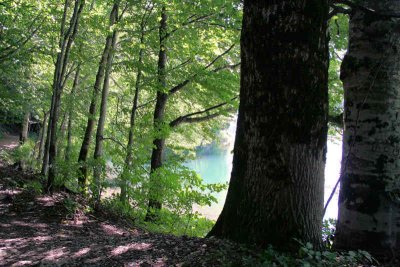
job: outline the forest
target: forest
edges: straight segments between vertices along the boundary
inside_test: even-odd
[[[400,62],[400,2],[396,0],[135,0],[0,0],[0,266],[400,266]],[[340,170],[331,188],[327,189],[329,142],[336,142],[341,149]],[[337,204],[337,217],[328,218],[327,208]],[[225,150],[224,158],[203,156],[218,155]],[[219,172],[226,169],[227,178]],[[194,166],[200,161],[202,170]]]

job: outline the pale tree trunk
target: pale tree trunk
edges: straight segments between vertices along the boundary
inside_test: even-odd
[[[120,199],[122,202],[126,202],[127,196],[128,179],[130,170],[131,170],[133,162],[134,133],[135,127],[135,122],[136,114],[138,106],[138,102],[140,91],[140,85],[142,77],[142,69],[144,50],[143,48],[140,48],[138,58],[138,65],[136,78],[134,98],[133,100],[131,112],[129,132],[128,136],[127,151],[124,169],[122,173],[121,190]],[[142,18],[140,29],[141,33],[140,38],[140,47],[144,46],[145,29],[148,19],[151,13],[152,9],[150,9],[149,12],[145,12]]]
[[[265,246],[272,244],[278,248],[291,249],[297,245],[293,238],[312,243],[318,247],[321,243],[324,173],[327,133],[328,97],[327,81],[328,71],[328,44],[327,31],[328,1],[298,0],[284,1],[245,0],[241,44],[241,81],[240,102],[231,178],[226,201],[221,214],[209,235]]]
[[[67,142],[65,150],[65,162],[69,162],[71,154],[72,138],[72,119],[74,107],[75,97],[75,93],[79,85],[80,65],[80,63],[78,63],[77,70],[76,70],[74,79],[69,99],[68,112],[67,133]]]
[[[46,126],[46,130],[45,139],[43,143],[43,155],[41,158],[42,160],[41,175],[46,176],[47,176],[48,172],[49,158],[49,148],[50,140],[48,137],[50,133],[50,130],[49,125],[51,124],[50,119],[50,115],[53,109],[53,101],[54,95],[53,95],[50,108],[48,115],[48,122]]]
[[[66,140],[64,140],[67,129],[68,117],[68,112],[66,111],[62,117],[61,126],[60,124],[59,132],[57,148],[57,155],[60,155],[62,151],[65,141]]]
[[[103,151],[103,137],[106,117],[107,115],[107,107],[109,86],[110,74],[112,70],[112,65],[118,36],[118,32],[114,29],[112,36],[112,41],[110,50],[107,57],[107,62],[105,70],[102,94],[101,98],[100,113],[97,127],[95,148],[94,153],[94,158],[96,162],[96,166],[94,167],[93,180],[94,186],[93,193],[93,197],[95,201],[95,207],[100,203],[101,191],[101,176],[103,175],[102,170],[102,165],[99,161],[102,159]],[[117,0],[114,4],[113,11],[110,18],[111,20],[111,25],[118,22],[118,15],[119,3]]]
[[[53,93],[49,123],[49,127],[47,139],[49,140],[48,147],[48,176],[46,188],[47,191],[53,191],[54,180],[56,175],[57,142],[57,124],[59,117],[61,102],[61,97],[65,83],[66,75],[66,71],[73,42],[78,30],[79,22],[83,8],[85,4],[85,0],[75,0],[74,10],[70,20],[70,24],[65,33],[63,28],[65,24],[62,24],[60,47],[60,52],[58,53],[53,84]],[[65,10],[69,9],[68,8],[67,4]],[[65,23],[65,18],[62,19]],[[67,12],[66,10],[64,16]]]
[[[359,249],[367,250],[379,257],[391,256],[399,256],[400,248],[400,197],[400,124],[399,120],[400,98],[400,34],[399,30],[400,19],[393,18],[355,9],[350,21],[349,49],[342,64],[341,75],[345,90],[343,152],[341,182],[339,198],[339,213],[334,245],[338,249],[354,250]],[[358,3],[381,14],[394,13],[400,14],[400,2],[392,0],[379,1],[365,0]]]
[[[27,141],[29,133],[29,126],[30,112],[25,112],[23,120],[21,125],[21,129],[19,141],[20,145],[22,145]],[[26,163],[22,158],[18,163],[19,167],[23,170],[27,169],[26,168]]]
[[[46,137],[47,129],[47,122],[49,114],[49,112],[44,112],[44,116],[43,120],[41,133],[40,136],[39,151],[37,159],[39,160],[43,160],[44,153],[44,149]]]
[[[166,106],[168,99],[168,93],[165,92],[166,84],[166,76],[167,52],[166,41],[167,43],[167,15],[165,7],[162,8],[159,32],[159,36],[160,46],[158,60],[158,86],[155,109],[154,112],[153,119],[155,139],[153,141],[153,148],[151,158],[151,172],[150,176],[149,199],[147,214],[145,219],[148,221],[155,219],[153,210],[160,210],[162,205],[160,199],[159,186],[158,180],[153,173],[162,167],[162,156],[165,146],[165,137],[160,135],[165,124],[164,118]]]
[[[96,119],[96,109],[99,96],[101,90],[101,86],[104,79],[104,72],[106,67],[108,54],[109,54],[112,44],[112,40],[113,34],[109,33],[107,36],[104,49],[99,64],[93,89],[93,94],[90,105],[89,110],[88,119],[78,159],[80,166],[78,177],[79,184],[82,191],[86,191],[88,171],[86,164],[87,159],[92,138],[93,130],[95,125]],[[115,11],[113,5],[110,16],[110,27],[114,25],[116,21],[113,21],[112,17]]]
[[[20,138],[19,140],[20,144],[24,144],[27,139],[28,139],[29,127],[30,112],[28,111],[29,112],[25,112],[23,120],[20,134]]]

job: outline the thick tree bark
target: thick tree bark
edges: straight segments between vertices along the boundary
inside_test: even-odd
[[[112,44],[112,38],[113,34],[111,32],[107,37],[101,59],[99,63],[94,86],[93,90],[93,94],[90,105],[88,119],[78,159],[80,166],[78,177],[79,184],[83,192],[86,191],[87,177],[88,173],[88,169],[86,163],[92,138],[93,130],[95,125],[96,119],[96,109],[101,87],[104,77],[104,72],[106,67],[108,54],[109,54]],[[114,5],[110,15],[110,26],[113,26],[115,22],[111,19],[114,13]]]
[[[158,84],[159,88],[157,92],[156,103],[153,117],[154,129],[156,137],[153,141],[153,148],[151,158],[151,172],[150,177],[149,200],[147,213],[145,219],[149,221],[154,219],[154,214],[153,209],[157,210],[161,209],[161,203],[159,194],[157,189],[159,189],[158,182],[153,173],[162,167],[162,156],[165,146],[165,137],[159,135],[165,124],[164,119],[166,106],[168,99],[168,93],[165,91],[166,87],[166,75],[167,53],[167,49],[166,45],[167,39],[167,15],[165,7],[162,7],[161,18],[159,30],[159,36],[160,46],[158,60]]]
[[[100,203],[101,191],[101,178],[102,172],[101,165],[98,161],[102,158],[103,152],[103,136],[105,123],[107,112],[107,108],[109,85],[110,75],[112,68],[113,58],[116,47],[118,32],[114,29],[112,36],[112,40],[110,50],[107,57],[107,62],[104,75],[104,79],[103,86],[100,109],[100,113],[97,127],[95,148],[94,155],[94,159],[96,160],[96,164],[93,175],[94,181],[94,188],[93,197],[95,201],[96,205]],[[115,24],[118,20],[119,0],[114,3],[113,11],[110,18],[111,25]]]
[[[367,250],[379,257],[400,256],[400,204],[399,197],[400,187],[399,172],[400,158],[400,127],[399,118],[400,96],[400,34],[399,30],[400,19],[385,17],[378,14],[391,13],[400,13],[400,2],[392,0],[379,1],[365,0],[358,3],[363,6],[375,10],[376,14],[355,9],[350,20],[350,28],[349,49],[342,64],[341,75],[345,91],[345,100],[343,150],[339,204],[339,213],[334,245],[336,248],[349,250],[362,249]]]
[[[293,238],[319,245],[321,241],[321,224],[322,220],[324,173],[327,133],[328,95],[327,83],[328,69],[328,45],[327,30],[328,0],[295,0],[287,1],[245,0],[241,44],[241,81],[240,102],[231,179],[226,201],[221,214],[209,235],[265,246],[271,244],[283,249],[291,249],[295,244]]]
[[[75,0],[74,10],[70,20],[70,24],[68,30],[63,34],[64,30],[62,26],[61,35],[62,40],[60,43],[60,52],[58,53],[53,84],[52,108],[50,113],[49,128],[47,139],[49,140],[48,153],[48,165],[49,169],[46,190],[51,192],[53,189],[54,180],[56,175],[56,168],[55,168],[57,153],[57,125],[59,117],[61,102],[61,97],[66,77],[66,71],[71,50],[71,47],[78,30],[79,22],[83,8],[85,4],[85,0]]]
[[[19,144],[24,144],[27,139],[28,139],[29,127],[30,112],[28,111],[29,112],[25,112],[24,117],[22,123],[22,124],[19,141],[21,143]]]

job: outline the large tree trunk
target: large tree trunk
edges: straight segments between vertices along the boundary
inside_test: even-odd
[[[158,192],[159,187],[157,179],[153,173],[162,166],[162,156],[165,145],[165,138],[162,134],[161,130],[165,125],[164,117],[166,106],[168,99],[168,95],[165,91],[166,87],[166,76],[167,52],[166,42],[167,40],[167,15],[165,7],[162,7],[161,18],[159,30],[159,35],[160,47],[158,61],[158,84],[159,88],[157,92],[156,103],[153,118],[155,137],[153,141],[153,148],[151,158],[151,172],[150,177],[149,200],[147,213],[145,218],[147,221],[155,219],[153,209],[157,210],[161,209],[160,195]]]
[[[47,138],[49,140],[48,147],[48,178],[46,188],[47,191],[52,191],[56,172],[57,142],[57,125],[59,117],[61,103],[61,99],[66,77],[66,71],[73,42],[78,30],[79,21],[85,2],[84,0],[75,0],[74,10],[70,20],[70,24],[68,29],[65,33],[63,28],[65,24],[63,23],[62,24],[60,48],[60,52],[58,53],[53,84],[53,89],[52,106],[50,114],[48,135]],[[64,15],[67,13],[68,5],[66,4]],[[62,21],[65,22],[65,17]]]
[[[355,9],[350,21],[350,29],[349,48],[342,65],[341,76],[345,91],[345,102],[343,148],[341,185],[339,199],[339,214],[334,244],[336,248],[349,250],[362,249],[367,250],[377,256],[399,256],[400,246],[400,204],[399,200],[400,184],[399,175],[400,155],[400,127],[399,120],[400,94],[400,34],[399,30],[400,19],[391,18]],[[380,13],[400,13],[400,2],[392,0],[379,1],[365,0],[359,3]]]
[[[94,158],[96,161],[96,165],[94,169],[93,180],[94,178],[94,186],[93,197],[95,201],[96,206],[100,203],[101,191],[101,180],[102,170],[98,161],[101,160],[103,153],[103,136],[105,123],[107,112],[107,108],[109,85],[110,75],[112,68],[113,58],[116,47],[118,32],[114,29],[112,36],[112,41],[111,45],[110,50],[107,57],[107,62],[104,75],[104,80],[101,101],[100,110],[100,114],[97,127],[95,149],[94,154]],[[118,16],[119,0],[114,3],[113,11],[110,18],[111,25],[115,24],[118,20]]]
[[[297,0],[287,1],[245,0],[241,44],[241,81],[240,102],[231,179],[225,205],[221,214],[209,235],[227,238],[241,242],[255,243],[262,246],[269,244],[288,250],[294,245],[293,238],[311,242],[316,245],[320,245],[323,202],[324,171],[327,134],[328,93],[327,85],[328,62],[327,22],[328,0]]]
[[[94,86],[92,99],[90,104],[87,124],[80,151],[78,161],[80,164],[80,168],[78,178],[79,184],[83,192],[86,191],[87,177],[88,173],[88,169],[86,163],[92,138],[92,135],[96,120],[96,109],[99,95],[101,87],[104,77],[104,72],[106,67],[108,54],[109,54],[112,44],[112,38],[113,34],[111,32],[107,37],[101,59],[99,63]],[[110,26],[113,26],[115,22],[112,22],[110,17]],[[114,13],[113,6],[110,16]]]

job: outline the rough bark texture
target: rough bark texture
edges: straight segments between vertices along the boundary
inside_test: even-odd
[[[339,213],[334,245],[340,249],[362,249],[367,250],[378,256],[399,256],[400,242],[400,203],[399,199],[400,187],[400,124],[399,120],[400,98],[400,34],[399,29],[400,19],[385,17],[355,9],[350,21],[350,28],[349,49],[342,64],[341,77],[345,90],[345,103],[342,170],[341,185],[339,199]],[[400,2],[392,0],[384,1],[375,1],[370,0],[359,2],[364,6],[375,10],[379,13],[400,13]]]
[[[154,113],[154,129],[156,137],[153,141],[153,148],[151,158],[151,169],[150,186],[148,210],[146,216],[146,220],[152,220],[153,214],[152,209],[161,209],[161,203],[159,199],[157,199],[157,182],[155,178],[154,172],[162,166],[162,156],[165,145],[165,137],[159,136],[161,134],[158,133],[165,123],[164,118],[166,106],[168,99],[168,94],[166,91],[166,75],[165,73],[167,61],[167,52],[166,48],[167,34],[167,16],[165,7],[163,7],[161,17],[160,25],[159,29],[160,47],[158,61],[158,77],[159,89],[157,93],[156,103]]]
[[[90,104],[87,124],[80,151],[78,161],[80,163],[80,167],[78,179],[81,190],[85,192],[86,188],[88,171],[86,164],[87,159],[92,138],[93,130],[95,125],[96,119],[96,109],[101,87],[104,77],[104,73],[107,62],[107,58],[111,48],[112,42],[112,32],[107,37],[101,59],[99,63],[94,86],[92,99]],[[110,16],[110,27],[116,22],[113,22],[111,17],[114,12],[112,9]]]
[[[112,37],[111,47],[107,57],[107,62],[104,75],[104,79],[103,86],[100,109],[100,113],[97,127],[95,148],[94,153],[94,159],[98,161],[101,159],[103,152],[103,136],[105,123],[107,112],[107,108],[109,87],[110,73],[111,73],[114,54],[116,47],[118,32],[114,29]],[[100,169],[101,164],[97,164],[94,169],[93,180],[94,178],[94,189],[93,196],[97,204],[100,202],[101,192],[101,178],[102,172],[101,167]],[[119,1],[117,1],[114,4],[113,10],[110,17],[111,25],[115,24],[117,22],[118,18]]]
[[[241,81],[240,102],[232,171],[230,184],[225,205],[221,214],[209,235],[232,239],[240,242],[255,243],[262,246],[272,244],[280,248],[291,248],[294,238],[320,245],[323,202],[324,171],[327,133],[328,94],[327,84],[328,62],[327,30],[328,0],[314,0],[271,1],[259,0],[245,0],[241,44]]]

